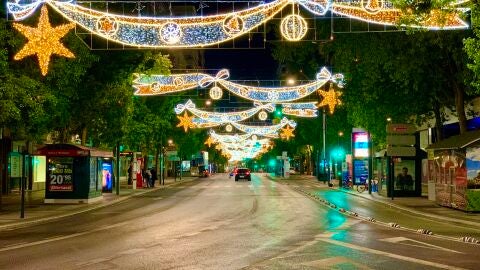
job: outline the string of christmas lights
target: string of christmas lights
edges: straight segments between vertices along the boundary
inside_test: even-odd
[[[280,122],[279,124],[267,126],[253,126],[237,123],[233,123],[232,121],[231,125],[235,127],[237,129],[245,133],[259,135],[257,136],[262,136],[270,138],[278,138],[278,134],[279,130],[288,125],[293,128],[297,127],[296,126],[296,122],[294,120],[290,120],[284,117]]]
[[[316,80],[306,84],[294,86],[278,87],[258,87],[235,83],[227,80],[229,76],[229,71],[225,69],[221,70],[214,76],[201,73],[162,75],[157,75],[135,74],[133,82],[133,86],[136,90],[134,94],[139,96],[160,95],[193,89],[197,87],[205,88],[211,85],[219,85],[230,92],[242,98],[256,102],[274,104],[291,102],[305,97],[313,93],[330,81],[334,82],[340,86],[343,84],[343,74],[332,74],[324,66],[316,76]],[[291,106],[289,111],[289,112],[294,113]],[[296,110],[301,110],[297,105]],[[310,113],[304,112],[305,116]],[[298,112],[299,117],[302,113]],[[304,109],[313,109],[311,107]]]
[[[129,46],[145,48],[181,48],[210,46],[234,39],[249,32],[263,24],[281,11],[288,5],[299,5],[315,15],[322,16],[329,10],[336,14],[372,23],[384,25],[396,25],[403,15],[401,11],[395,8],[391,2],[375,0],[364,1],[326,0],[275,0],[269,3],[262,3],[256,6],[242,10],[221,14],[205,16],[161,16],[155,17],[143,15],[133,16],[119,15],[87,8],[88,2],[78,3],[72,0],[17,0],[7,3],[8,12],[12,14],[15,20],[21,20],[31,15],[38,6],[44,2],[48,4],[64,17],[95,35],[117,43]],[[458,8],[446,16],[439,16],[439,12],[434,11],[418,26],[430,29],[464,29],[469,27],[459,16],[464,9]],[[294,12],[281,20],[281,35],[288,40],[295,41],[300,40],[304,37],[308,27],[304,18]]]
[[[192,112],[191,113],[204,121],[215,124],[222,124],[242,121],[247,119],[251,117],[257,113],[262,110],[273,112],[274,108],[273,104],[266,104],[254,103],[254,107],[248,110],[242,111],[221,113],[217,112],[211,112],[197,109],[194,103],[190,99],[184,104],[177,104],[174,110],[176,114],[180,114],[185,111]]]

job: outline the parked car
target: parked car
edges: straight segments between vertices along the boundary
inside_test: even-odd
[[[240,179],[248,179],[246,180],[251,181],[251,173],[250,169],[246,168],[238,168],[235,175],[235,181],[238,181]]]
[[[290,175],[294,175],[299,173],[294,170],[295,169],[290,169],[289,172]]]

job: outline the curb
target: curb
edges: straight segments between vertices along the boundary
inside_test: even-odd
[[[66,214],[62,214],[60,215],[41,218],[25,221],[21,221],[8,224],[0,225],[0,231],[5,231],[17,229],[27,227],[33,225],[49,222],[58,219],[60,219],[95,210],[116,204],[127,200],[133,197],[162,189],[181,183],[189,182],[198,179],[195,178],[191,180],[184,180],[181,182],[176,182],[164,185],[157,189],[149,189],[136,192],[132,192],[132,193],[123,197],[120,197],[109,202],[104,203],[91,207],[77,211],[70,212]]]
[[[480,228],[480,223],[472,221],[464,220],[441,216],[418,211],[410,208],[408,207],[401,206],[394,203],[391,203],[380,200],[374,199],[376,198],[371,198],[365,197],[359,194],[353,193],[355,192],[350,192],[341,188],[335,187],[329,187],[329,189],[334,190],[352,195],[358,197],[368,200],[374,201],[388,206],[394,208],[404,211],[409,212],[413,214],[427,217],[432,218],[437,220],[446,221],[459,224],[471,226],[475,228]],[[270,177],[268,177],[271,180],[275,180]]]
[[[410,208],[397,205],[397,204],[385,202],[386,201],[379,200],[372,198],[364,197],[364,196],[347,191],[340,188],[330,188],[330,189],[346,193],[354,196],[373,201],[395,208],[418,215],[424,216],[439,220],[451,222],[455,223],[459,223],[465,225],[474,226],[472,227],[480,228],[480,223],[472,221],[458,219],[436,215],[418,211]]]

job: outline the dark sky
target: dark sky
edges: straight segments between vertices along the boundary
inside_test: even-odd
[[[277,62],[272,58],[270,49],[207,49],[205,52],[205,69],[220,69],[225,68],[230,71],[230,79],[235,80],[274,80],[278,79],[277,72]]]

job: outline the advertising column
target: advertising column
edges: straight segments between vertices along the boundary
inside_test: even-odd
[[[369,160],[369,152],[370,136],[368,132],[362,129],[353,129],[352,134],[352,164],[353,168],[352,173],[353,173],[352,180],[354,185],[364,185],[368,181],[369,175],[369,166],[368,168]]]

